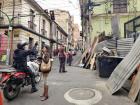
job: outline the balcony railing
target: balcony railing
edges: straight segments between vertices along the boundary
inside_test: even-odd
[[[47,36],[47,31],[45,29],[41,29],[41,34],[45,36]]]
[[[28,22],[28,27],[33,30],[36,31],[36,24],[33,23],[35,22],[29,21]]]

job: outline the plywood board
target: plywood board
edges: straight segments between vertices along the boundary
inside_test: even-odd
[[[95,58],[97,54],[95,53],[92,59],[91,58],[91,62],[90,65],[91,63],[90,69],[92,70],[95,62]]]
[[[76,65],[80,64],[82,60],[90,50],[92,50],[90,46],[89,48],[87,48],[84,52],[81,57],[74,65]],[[95,38],[92,43],[92,47],[94,45],[95,41],[96,38]],[[87,58],[90,57],[89,55]]]
[[[116,92],[123,86],[126,81],[132,74],[138,66],[140,63],[140,36],[137,40],[129,53],[122,61],[115,69],[113,73],[111,75],[107,83],[107,86],[111,93],[112,94]]]
[[[94,46],[96,42],[96,38],[97,40],[96,36],[93,41],[91,48],[90,46],[90,51],[87,57],[86,56],[86,61],[87,63],[92,54]]]
[[[80,64],[82,60],[86,55],[90,48],[87,48],[84,52],[81,57],[74,65],[76,65]]]
[[[128,97],[134,101],[136,100],[136,96],[137,97],[140,90],[140,66],[137,74],[133,83],[130,91],[128,96],[130,96]]]
[[[90,63],[93,56],[95,52],[95,48],[98,42],[98,38],[95,38],[94,43],[92,47],[92,48],[91,52],[92,50],[90,57],[89,55],[89,60],[87,62],[86,66],[87,68]]]

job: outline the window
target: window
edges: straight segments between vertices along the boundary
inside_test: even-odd
[[[30,21],[28,21],[29,28],[35,31],[36,31],[36,24],[34,24],[35,15],[34,17],[34,12],[31,8],[30,13]]]
[[[126,13],[127,11],[127,0],[113,0],[113,12],[116,13]]]
[[[46,23],[44,19],[43,20],[43,29],[45,30]]]
[[[33,45],[33,38],[29,37],[29,49],[32,49]]]
[[[33,24],[34,20],[34,12],[31,8],[30,13],[31,17],[30,15],[30,20]]]
[[[47,35],[47,31],[45,30],[46,28],[46,22],[43,18],[42,24],[42,28],[41,31],[42,31],[42,35]]]
[[[43,48],[45,44],[46,43],[42,41],[41,48],[42,50]]]

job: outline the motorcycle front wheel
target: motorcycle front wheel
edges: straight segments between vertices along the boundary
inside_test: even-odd
[[[17,98],[20,92],[20,86],[15,85],[8,83],[7,83],[5,88],[3,90],[3,94],[6,99],[10,101],[16,98],[16,96]]]
[[[36,82],[38,85],[41,80],[41,73],[37,73],[39,74],[36,74],[35,79]]]

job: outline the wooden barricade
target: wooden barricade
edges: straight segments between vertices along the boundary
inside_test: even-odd
[[[132,82],[132,86],[129,93],[128,97],[133,101],[135,101],[140,91],[140,64],[139,67],[137,69],[138,73],[137,71],[137,74],[136,74],[134,79],[132,79],[133,81]]]

